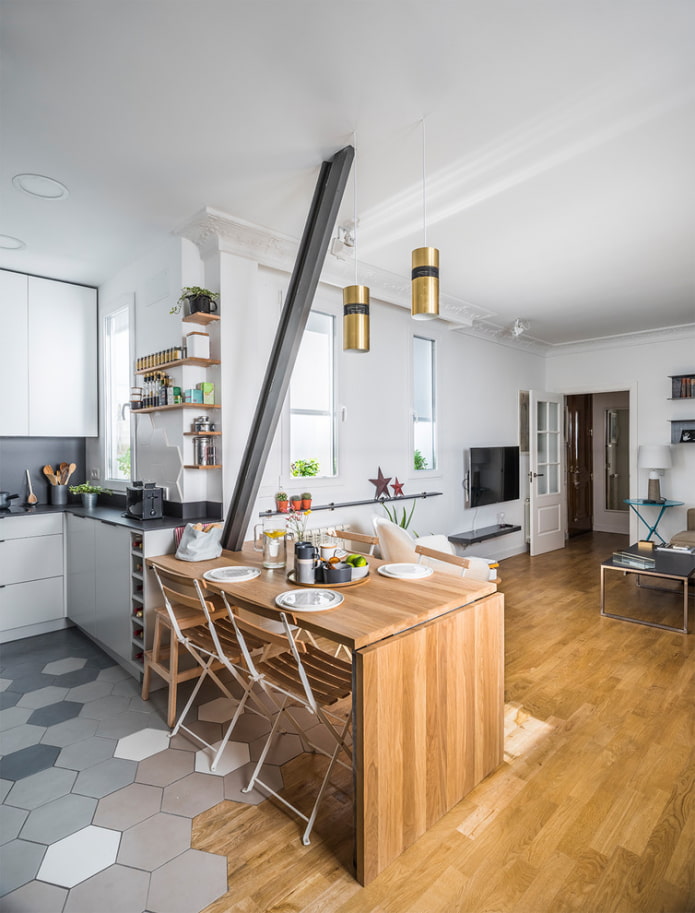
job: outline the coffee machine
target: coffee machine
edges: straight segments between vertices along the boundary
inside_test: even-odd
[[[126,490],[126,509],[125,516],[143,521],[163,518],[164,489],[156,486],[154,482],[135,481]]]

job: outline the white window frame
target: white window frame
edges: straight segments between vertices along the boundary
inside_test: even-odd
[[[101,354],[101,392],[100,401],[103,420],[100,444],[101,484],[110,490],[123,491],[131,484],[131,480],[136,477],[134,423],[130,422],[131,479],[115,479],[107,475],[108,459],[108,450],[110,439],[110,429],[107,424],[110,416],[108,399],[109,383],[109,373],[108,340],[106,329],[107,320],[120,311],[125,309],[128,313],[129,351],[129,363],[128,367],[129,383],[133,384],[133,359],[135,336],[135,317],[134,294],[123,294],[102,309],[100,316]],[[125,403],[120,405],[127,417],[129,413],[129,404]]]
[[[413,333],[411,341],[410,361],[411,367],[411,403],[409,437],[409,449],[410,475],[416,479],[439,476],[441,472],[439,468],[438,413],[439,406],[438,385],[438,363],[437,340],[419,333]],[[415,406],[415,342],[416,338],[430,343],[432,355],[432,425],[433,465],[418,471],[414,466],[415,444],[415,428],[417,417]]]

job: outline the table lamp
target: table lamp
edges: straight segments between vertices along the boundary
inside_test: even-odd
[[[649,469],[648,491],[647,500],[656,501],[661,501],[660,484],[660,477],[665,469],[671,468],[672,464],[670,448],[668,445],[640,445],[638,452],[638,469]]]

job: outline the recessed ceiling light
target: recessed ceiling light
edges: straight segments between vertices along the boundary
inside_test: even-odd
[[[58,181],[49,177],[37,174],[29,173],[22,173],[14,176],[12,180],[13,185],[18,189],[33,196],[48,200],[61,200],[67,198],[69,194],[69,190],[65,185]]]
[[[0,248],[10,250],[18,250],[26,247],[26,243],[15,237],[4,235],[0,235]]]

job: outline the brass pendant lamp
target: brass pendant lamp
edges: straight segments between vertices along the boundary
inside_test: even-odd
[[[423,175],[422,179],[423,197],[423,247],[413,250],[411,265],[412,294],[411,315],[414,319],[423,320],[435,318],[439,315],[439,249],[427,246],[426,178],[426,152],[425,119],[422,118],[422,159]]]
[[[357,168],[356,137],[353,133],[353,140],[355,147],[355,157],[353,163],[353,247],[355,284],[343,289],[343,350],[365,353],[370,351],[370,340],[369,287],[357,283]]]

